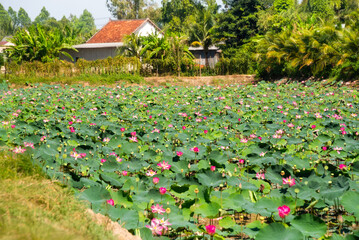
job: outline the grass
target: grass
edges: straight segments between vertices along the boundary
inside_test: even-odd
[[[77,200],[74,196],[71,190],[53,182],[45,177],[40,168],[34,167],[31,162],[30,157],[19,155],[15,155],[10,152],[2,150],[0,154],[0,240],[47,239],[55,240],[78,239],[114,239],[113,234],[105,230],[103,226],[96,224],[86,212],[86,206]]]
[[[131,84],[135,83],[139,84],[144,82],[144,78],[141,76],[135,74],[125,73],[119,74],[84,74],[76,76],[64,76],[52,77],[30,76],[16,76],[12,75],[7,77],[7,81],[9,84],[13,84],[17,87],[21,87],[30,85],[43,83],[48,84],[81,84],[86,82],[90,85],[100,85],[117,84],[121,83],[126,84]],[[5,77],[3,74],[0,79],[4,79]]]

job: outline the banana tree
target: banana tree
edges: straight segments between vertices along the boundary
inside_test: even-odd
[[[68,42],[66,38],[63,36],[59,30],[49,31],[45,30],[39,25],[30,27],[28,30],[23,29],[19,30],[10,40],[15,46],[12,46],[6,51],[9,58],[17,62],[28,61],[33,61],[50,62],[58,58],[62,55],[66,56],[72,59],[71,55],[69,55],[65,50],[72,50],[76,51]]]

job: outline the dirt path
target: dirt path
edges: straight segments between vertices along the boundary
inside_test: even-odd
[[[158,77],[148,77],[144,80],[149,84],[156,86],[166,85],[167,84],[183,86],[192,86],[209,85],[213,85],[236,84],[250,84],[255,82],[254,75],[222,75],[218,76],[214,76],[192,77],[176,77],[172,76]]]

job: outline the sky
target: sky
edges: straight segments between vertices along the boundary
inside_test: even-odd
[[[43,6],[49,11],[51,17],[55,17],[57,20],[61,19],[64,15],[68,17],[72,14],[78,17],[82,14],[83,10],[86,9],[93,15],[97,28],[100,28],[106,24],[112,16],[108,9],[106,5],[106,0],[1,0],[1,3],[4,7],[7,10],[10,5],[16,12],[21,7],[25,9],[32,21],[38,16]],[[161,0],[155,0],[160,6]],[[217,0],[217,3],[222,3],[222,0]]]

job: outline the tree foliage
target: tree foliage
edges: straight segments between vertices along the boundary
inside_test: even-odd
[[[45,7],[43,7],[40,12],[38,16],[35,18],[34,23],[35,24],[43,24],[48,20],[50,19],[50,14]]]
[[[71,58],[71,56],[64,50],[69,49],[76,50],[68,44],[67,40],[61,32],[57,29],[50,31],[46,30],[38,24],[39,25],[33,26],[26,30],[24,29],[19,30],[10,40],[14,45],[7,49],[7,53],[8,57],[14,61],[18,62],[27,61],[33,61],[50,62],[60,57],[60,55],[64,55]]]
[[[225,49],[238,47],[244,43],[250,38],[255,36],[258,32],[258,25],[257,27],[258,18],[257,14],[259,10],[262,6],[261,1],[257,0],[240,0],[236,1],[230,0],[225,1],[227,9],[218,16],[218,24],[216,28],[216,35],[217,41],[223,42],[226,44],[222,47]]]
[[[114,17],[118,19],[133,19],[150,18],[157,22],[160,18],[160,12],[154,0],[106,0],[107,7]]]
[[[30,18],[27,12],[21,7],[18,12],[18,15],[19,27],[25,28],[30,26],[31,24],[32,23]]]

